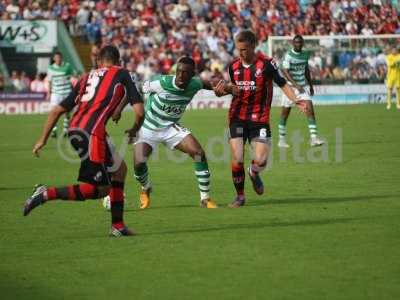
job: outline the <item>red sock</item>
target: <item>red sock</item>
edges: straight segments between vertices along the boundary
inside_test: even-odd
[[[94,199],[98,198],[98,190],[96,186],[91,184],[83,183],[84,184],[70,185],[63,187],[51,187],[47,188],[47,194],[46,201],[51,200],[59,199],[64,200],[73,200],[82,201],[88,199]]]
[[[119,230],[123,229],[125,226],[124,222],[122,220],[121,222],[117,222],[113,223],[112,224],[113,227]]]
[[[237,164],[232,162],[231,166],[232,170],[232,177],[234,185],[238,195],[244,195],[244,191],[245,175],[243,163],[239,163]]]
[[[109,193],[111,206],[112,226],[118,229],[125,227],[123,220],[124,200],[124,192],[123,194],[124,187],[124,183],[122,182],[112,181],[111,184],[111,188]]]

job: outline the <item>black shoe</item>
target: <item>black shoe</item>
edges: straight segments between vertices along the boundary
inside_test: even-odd
[[[27,199],[24,206],[23,215],[26,216],[30,213],[33,209],[42,204],[44,204],[44,192],[46,191],[46,187],[43,185],[39,184],[34,187],[34,189],[32,195]]]
[[[110,235],[112,237],[130,236],[136,235],[135,234],[135,233],[126,227],[126,226],[120,229],[118,229],[112,226],[111,228]]]

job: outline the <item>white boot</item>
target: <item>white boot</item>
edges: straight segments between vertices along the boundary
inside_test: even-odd
[[[286,141],[285,137],[281,137],[279,138],[278,147],[281,148],[289,148],[290,146]]]
[[[321,145],[325,144],[325,141],[320,138],[317,136],[312,136],[310,140],[310,143],[311,147],[323,146]]]

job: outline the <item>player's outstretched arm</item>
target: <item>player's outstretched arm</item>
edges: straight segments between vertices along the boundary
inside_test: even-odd
[[[39,151],[44,147],[47,142],[47,141],[52,129],[57,122],[61,115],[66,112],[65,108],[59,105],[57,105],[51,110],[45,123],[42,132],[42,134],[34,146],[32,151],[34,155],[38,157],[39,155]]]
[[[230,94],[226,89],[227,85],[223,79],[215,80],[211,81],[202,79],[203,88],[207,90],[213,90],[216,96],[219,97],[221,97]]]
[[[129,129],[124,132],[128,134],[128,143],[133,143],[136,136],[137,131],[140,129],[143,123],[145,114],[144,111],[144,107],[143,103],[136,103],[133,105],[133,109],[135,116],[135,122],[132,128]]]
[[[230,94],[234,96],[238,95],[240,94],[240,90],[239,87],[231,83],[226,83],[226,82],[222,80],[218,82],[214,89],[215,94],[219,97],[224,96]]]
[[[281,69],[284,76],[287,80],[288,81],[297,89],[301,92],[299,93],[304,93],[305,91],[303,87],[297,84],[295,80],[293,79],[288,70],[289,69],[282,68],[284,69]]]
[[[299,98],[297,98],[291,86],[286,83],[285,85],[281,87],[281,88],[284,93],[290,100],[296,104],[296,105],[302,112],[306,114],[308,110],[308,108],[307,101],[305,101]]]
[[[120,120],[122,111],[123,111],[127,104],[129,103],[133,105],[137,103],[143,103],[142,97],[139,92],[134,80],[134,76],[125,69],[124,68],[121,72],[121,82],[124,86],[126,91],[125,95],[111,115],[112,120],[116,123]]]

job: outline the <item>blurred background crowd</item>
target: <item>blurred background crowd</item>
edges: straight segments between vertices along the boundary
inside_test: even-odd
[[[96,54],[102,45],[112,43],[120,49],[123,66],[136,73],[141,81],[147,79],[156,73],[173,73],[175,59],[183,54],[190,54],[196,61],[200,75],[204,78],[220,75],[235,54],[233,36],[240,28],[250,28],[257,33],[260,43],[258,49],[263,52],[267,51],[268,36],[319,35],[335,36],[340,35],[363,35],[400,33],[400,21],[397,1],[367,0],[298,1],[294,0],[254,0],[250,1],[236,0],[164,0],[156,1],[148,0],[130,1],[124,0],[98,1],[58,0],[43,1],[25,0],[5,0],[0,3],[0,18],[6,20],[61,19],[72,35],[77,36],[92,45],[92,61],[95,68]],[[338,41],[321,40],[317,43],[305,44],[312,51],[310,66],[313,79],[317,82],[331,83],[362,82],[383,82],[386,72],[385,55],[387,50],[384,42],[359,44],[355,46],[350,43],[342,47],[340,51],[330,51],[332,45]],[[38,74],[35,79],[28,79],[23,73],[13,72],[12,79],[18,89],[42,89],[40,82],[44,81],[45,74]],[[281,44],[272,50],[277,59],[291,46]]]

